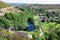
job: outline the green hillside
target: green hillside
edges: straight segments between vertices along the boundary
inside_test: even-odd
[[[0,8],[2,8],[10,6],[9,4],[8,6],[8,4],[1,1],[0,2]]]

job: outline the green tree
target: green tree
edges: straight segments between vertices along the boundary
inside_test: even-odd
[[[0,16],[0,23],[1,21],[2,25],[3,23],[6,28],[14,27],[13,26],[9,20],[4,17],[1,18]]]

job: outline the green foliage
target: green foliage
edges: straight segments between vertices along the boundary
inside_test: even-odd
[[[3,25],[4,24],[5,27],[8,28],[12,27],[13,26],[9,20],[4,17],[1,18],[0,16],[0,21]]]
[[[2,37],[0,37],[0,40],[8,40],[6,38]]]
[[[5,13],[5,15],[3,15],[7,18],[6,19],[12,20],[12,13]]]

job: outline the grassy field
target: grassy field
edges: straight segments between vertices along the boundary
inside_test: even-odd
[[[49,22],[51,23],[42,23],[42,28],[43,32],[47,32],[53,30],[55,30],[55,28],[59,28],[60,26],[60,24],[58,24],[54,22]]]
[[[10,5],[4,2],[0,1],[0,8],[9,7]]]

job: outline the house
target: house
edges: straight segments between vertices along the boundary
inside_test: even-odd
[[[40,14],[38,15],[37,13],[37,17],[34,17],[37,19],[34,19],[42,22],[46,22],[47,20],[47,19],[46,15]]]
[[[47,21],[47,17],[45,16],[43,16],[41,20],[41,22],[46,22]]]

